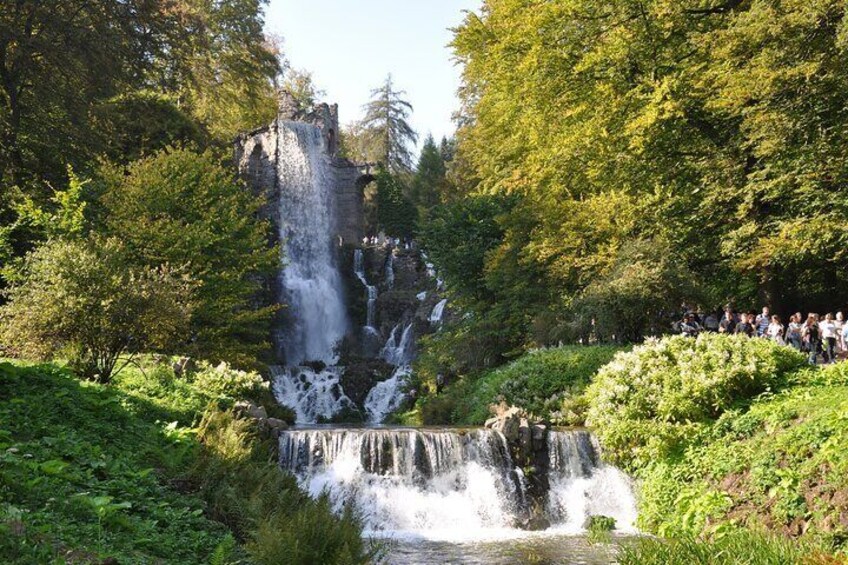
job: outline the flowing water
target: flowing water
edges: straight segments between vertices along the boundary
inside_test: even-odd
[[[344,393],[340,380],[344,369],[332,366],[336,360],[334,348],[348,330],[349,325],[341,277],[337,267],[333,237],[337,219],[334,193],[335,179],[321,132],[316,126],[298,122],[281,122],[279,134],[279,149],[281,157],[278,161],[277,176],[280,189],[280,237],[285,246],[285,263],[280,275],[282,293],[281,302],[287,305],[287,320],[280,338],[287,366],[275,369],[274,389],[279,402],[296,410],[298,423],[315,423],[320,418],[328,418],[353,404]],[[318,361],[328,366],[320,371],[302,364]]]
[[[521,470],[513,461],[505,437],[490,429],[445,429],[312,427],[284,431],[279,438],[280,465],[291,472],[314,497],[326,491],[337,511],[352,503],[362,515],[367,536],[389,541],[388,562],[402,564],[458,563],[502,564],[535,563],[608,563],[614,559],[610,546],[592,546],[581,536],[587,517],[599,514],[615,517],[619,533],[634,533],[635,503],[628,478],[617,469],[601,464],[595,439],[585,431],[548,432],[546,446],[549,488],[542,503]],[[281,122],[279,171],[281,238],[285,243],[286,261],[280,273],[281,299],[287,306],[287,320],[278,337],[287,365],[275,369],[274,391],[279,401],[295,410],[298,424],[311,424],[357,408],[343,390],[344,368],[336,365],[335,345],[351,329],[332,235],[335,231],[334,175],[320,130],[310,124]],[[392,376],[370,390],[362,407],[373,427],[402,405],[415,351],[414,324],[397,324],[381,349],[377,340],[373,352],[395,367]],[[354,274],[364,286],[367,302],[366,324],[361,330],[372,341],[381,339],[375,318],[377,287],[367,281],[362,251],[354,255]],[[541,532],[529,532],[519,527],[540,510],[551,527]],[[428,319],[432,325],[441,325],[447,300],[442,300],[433,309]],[[384,286],[390,290],[394,284],[393,256],[386,258]],[[431,263],[427,264],[428,275],[437,279],[437,289],[445,288]]]
[[[429,322],[434,325],[441,324],[445,308],[447,304],[447,299],[443,299],[435,305],[429,317]]]
[[[367,535],[392,540],[390,561],[400,563],[456,562],[461,563],[521,563],[520,554],[531,560],[533,551],[555,563],[609,563],[609,548],[593,548],[582,541],[583,525],[589,516],[599,514],[615,517],[619,534],[635,533],[635,502],[627,476],[600,463],[594,440],[587,431],[565,431],[549,433],[550,479],[547,514],[552,526],[544,532],[528,532],[517,527],[528,508],[525,482],[512,460],[505,438],[496,431],[485,429],[413,429],[408,428],[320,429],[289,430],[280,437],[280,464],[298,477],[302,486],[315,496],[326,491],[337,509],[353,503],[363,515]]]

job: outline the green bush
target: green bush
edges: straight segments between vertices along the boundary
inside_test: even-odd
[[[270,456],[272,449],[258,441],[252,421],[237,418],[233,412],[213,411],[207,413],[200,427],[199,437],[204,449],[191,475],[198,484],[213,516],[230,527],[240,536],[247,539],[247,550],[254,562],[259,565],[328,563],[333,564],[365,564],[380,553],[382,547],[361,538],[362,525],[358,515],[351,509],[346,509],[341,516],[336,516],[326,496],[313,499],[299,489],[293,476],[283,472]]]
[[[703,435],[701,443],[690,445],[679,460],[665,459],[640,471],[641,484],[639,525],[644,529],[666,537],[701,534],[729,523],[758,527],[767,526],[795,537],[802,537],[829,551],[844,550],[848,541],[848,527],[844,520],[848,495],[848,454],[844,447],[848,441],[848,386],[797,387],[757,400],[747,411],[735,410],[725,412]]]
[[[161,265],[137,267],[130,263],[125,249],[118,239],[91,238],[88,242],[52,240],[28,256],[20,281],[8,290],[9,303],[0,309],[0,342],[31,358],[48,359],[59,354],[69,358],[74,369],[83,377],[105,383],[109,382],[121,356],[149,349],[165,348],[187,336],[193,306],[191,295],[197,286],[179,271]]]
[[[134,162],[127,167],[102,167],[99,184],[103,185],[102,216],[105,231],[124,242],[135,264],[145,266],[172,265],[185,266],[192,278],[200,283],[193,294],[195,307],[191,319],[191,341],[179,352],[218,362],[223,360],[240,367],[253,367],[258,357],[267,351],[271,320],[277,307],[256,307],[272,303],[271,297],[264,294],[263,277],[272,276],[279,267],[279,250],[268,246],[269,222],[258,218],[263,201],[235,179],[229,163],[225,166],[209,151],[198,153],[184,148],[169,148]]]
[[[649,463],[679,452],[727,410],[749,405],[753,399],[764,392],[773,391],[786,383],[788,374],[804,366],[806,360],[796,351],[767,340],[715,334],[703,334],[696,339],[677,336],[651,341],[626,353],[619,353],[612,362],[601,369],[586,392],[589,404],[586,423],[595,430],[610,460],[630,470],[641,468]]]
[[[198,370],[190,373],[190,382],[205,393],[215,397],[234,399],[253,398],[261,394],[269,388],[269,383],[262,378],[258,373],[250,371],[244,371],[232,368],[225,362],[214,365],[207,362],[201,361],[198,365]]]
[[[552,420],[560,424],[582,424],[583,408],[580,398],[584,389],[598,369],[608,363],[621,348],[609,346],[566,346],[532,351],[504,366],[486,373],[477,379],[470,379],[464,389],[450,389],[445,393],[456,397],[454,422],[465,424],[482,424],[490,415],[489,406],[503,402],[520,407],[540,418]]]

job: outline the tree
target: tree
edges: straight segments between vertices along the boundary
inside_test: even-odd
[[[578,335],[587,336],[593,331],[601,341],[616,341],[626,343],[641,342],[646,335],[657,335],[668,332],[671,312],[677,312],[682,303],[697,304],[700,298],[699,281],[680,258],[674,255],[667,243],[659,241],[635,240],[626,243],[619,252],[610,270],[594,278],[576,299],[571,309],[571,317]]]
[[[382,168],[376,176],[377,190],[376,194],[378,227],[391,236],[398,237],[411,237],[415,231],[417,220],[417,212],[414,206],[404,195],[403,186],[396,176]]]
[[[308,111],[312,109],[320,98],[326,95],[326,92],[316,86],[312,73],[304,69],[289,69],[286,73],[283,85],[283,89],[291,94],[301,111]]]
[[[436,145],[432,135],[428,135],[424,142],[411,185],[411,196],[413,202],[422,212],[426,212],[439,203],[441,194],[444,190],[446,179],[446,167],[441,151]]]
[[[365,105],[365,116],[361,123],[365,138],[377,157],[391,173],[409,173],[412,168],[412,151],[408,145],[417,143],[418,136],[407,121],[413,109],[411,104],[404,99],[405,91],[395,91],[392,76],[388,75],[383,85],[371,92],[372,100]]]
[[[187,337],[192,304],[191,293],[194,283],[177,268],[166,265],[155,267],[135,267],[128,263],[124,248],[117,239],[94,238],[86,242],[51,240],[27,257],[22,281],[7,290],[8,303],[0,309],[0,341],[26,357],[47,358],[57,355],[67,355],[71,365],[81,376],[103,383],[109,382],[122,356],[150,350],[174,351],[174,344]]]
[[[255,364],[258,355],[266,350],[274,307],[256,307],[262,302],[263,280],[278,270],[280,251],[268,245],[269,223],[257,217],[263,202],[236,180],[230,168],[219,163],[209,151],[199,153],[186,149],[170,148],[131,164],[127,168],[107,167],[102,172],[105,231],[125,242],[129,254],[136,265],[152,268],[162,264],[187,265],[188,273],[200,284],[194,293],[195,307],[191,321],[192,341],[187,351],[212,360],[223,360],[243,366]]]

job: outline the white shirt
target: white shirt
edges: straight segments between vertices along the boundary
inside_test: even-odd
[[[822,334],[823,339],[833,338],[837,338],[836,330],[836,326],[834,322],[825,320],[819,323]]]

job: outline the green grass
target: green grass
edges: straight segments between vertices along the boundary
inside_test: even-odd
[[[326,499],[313,500],[299,489],[293,477],[282,472],[273,459],[273,446],[259,438],[252,421],[237,418],[228,407],[246,390],[254,400],[268,397],[255,375],[236,373],[227,368],[202,367],[188,379],[176,378],[168,366],[150,362],[118,374],[110,387],[81,381],[59,366],[0,362],[0,562],[13,564],[56,563],[99,563],[110,557],[121,563],[216,564],[254,563],[259,565],[327,563],[362,564],[379,555],[382,548],[362,539],[360,519],[351,511],[336,517]]]
[[[478,376],[465,377],[446,389],[440,397],[427,399],[422,405],[422,417],[426,423],[451,423],[467,425],[481,425],[490,417],[489,406],[502,402],[522,408],[539,418],[563,425],[577,425],[582,423],[584,405],[581,400],[582,392],[596,371],[611,360],[620,347],[606,346],[566,346],[532,351],[508,364]]]
[[[667,540],[646,537],[624,545],[618,555],[618,564],[623,565],[805,565],[836,563],[832,558],[819,554],[807,544],[802,544],[786,539],[750,531],[737,531],[711,540],[706,540],[689,537]]]
[[[233,544],[227,528],[204,517],[204,505],[199,498],[181,493],[169,483],[196,455],[198,446],[187,431],[167,422],[188,419],[188,409],[168,410],[185,401],[188,406],[199,406],[205,401],[201,396],[184,391],[176,393],[168,404],[159,399],[145,399],[139,392],[81,382],[64,370],[51,365],[22,367],[3,362],[0,366],[0,554],[5,562],[26,564],[70,561],[91,562],[112,556],[122,563],[149,563],[165,560],[169,563],[207,563],[218,548]]]

